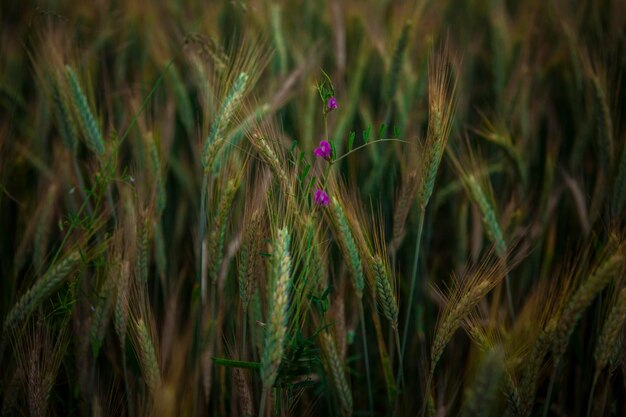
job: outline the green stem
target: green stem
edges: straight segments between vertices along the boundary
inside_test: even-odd
[[[327,140],[329,139],[328,134],[328,127],[327,118],[327,114],[328,113],[324,112],[324,116],[325,132],[325,139]]]
[[[325,189],[327,183],[328,177],[329,179],[330,170],[332,166],[332,162],[328,164],[325,171],[322,185],[322,189]]]
[[[84,200],[88,199],[85,185],[81,170],[78,164],[77,156],[74,151],[72,158],[73,168],[75,172],[77,179],[79,187],[79,191],[83,199]],[[89,202],[86,208],[89,216],[93,216],[93,210]]]
[[[369,416],[374,416],[373,396],[373,392],[371,382],[371,376],[370,371],[369,358],[366,329],[365,326],[365,318],[364,314],[363,303],[361,299],[359,305],[360,313],[361,331],[363,340],[363,344],[366,374],[367,385],[368,389],[369,411]]]
[[[259,417],[264,417],[265,415],[265,406],[267,394],[268,390],[264,388],[262,392],[262,394],[259,409]]]
[[[212,361],[217,365],[229,367],[239,368],[254,369],[260,369],[260,363],[256,362],[236,360],[229,359],[216,357],[212,357]]]
[[[106,189],[106,193],[107,201],[110,207],[115,227],[116,226],[117,228],[117,222],[118,224],[117,217],[115,207],[113,200],[110,183],[108,183]]]
[[[397,378],[398,380],[396,384],[397,386],[397,391],[395,400],[394,405],[394,411],[395,415],[398,415],[398,409],[397,411],[399,396],[400,398],[400,391],[403,385],[404,387],[403,367],[403,363],[401,351],[401,346],[399,334],[399,329],[398,331],[397,327],[393,329],[395,337],[395,343],[397,351],[398,357],[398,374]]]
[[[372,144],[383,142],[393,142],[408,143],[408,142],[403,140],[391,138],[387,138],[383,139],[380,139],[369,142],[359,146],[346,153],[340,157],[335,159],[331,161],[331,165],[346,157],[352,153],[365,147]]]
[[[432,380],[434,373],[434,368],[430,370],[429,376],[427,382],[426,389],[424,392],[423,404],[422,409],[420,416],[425,417],[426,415],[427,405],[430,398],[430,391]]]
[[[588,405],[587,412],[586,416],[589,417],[591,416],[592,404],[594,394],[597,381],[599,374],[600,373],[596,372],[593,380],[588,401]]]
[[[199,248],[199,256],[197,274],[197,285],[200,292],[200,301],[202,298],[202,277],[203,257],[204,253],[203,248],[204,237],[206,229],[206,198],[208,183],[208,175],[206,172],[203,177],[201,192],[200,210],[199,217]],[[195,345],[194,349],[196,357],[199,357],[200,347],[200,331],[202,316],[202,307],[201,302],[199,303],[195,327]]]
[[[543,411],[542,415],[543,417],[547,417],[548,411],[550,407],[551,399],[557,372],[560,366],[560,358],[554,366],[553,371],[550,378],[549,386],[547,392]]]
[[[406,312],[401,351],[400,352],[400,361],[402,361],[406,350],[410,320],[415,289],[420,247],[425,213],[425,209],[420,209],[418,223],[417,235],[416,240],[414,257],[409,295]]]
[[[202,310],[202,276],[203,254],[203,244],[205,231],[206,215],[206,192],[208,180],[208,175],[205,173],[203,177],[201,192],[201,197],[199,219],[199,248],[197,278],[197,287],[200,291],[200,295],[197,310],[197,314],[194,332],[194,357],[198,360],[200,353],[201,330]],[[197,411],[197,401],[194,401],[194,415]],[[198,372],[198,377],[201,375]]]
[[[245,357],[245,355],[244,355],[246,348],[247,328],[247,311],[244,310],[243,325],[243,339],[242,350],[241,354],[244,359]]]
[[[507,272],[505,279],[505,284],[507,295],[508,300],[509,312],[511,316],[511,320],[514,321],[515,319],[515,313],[513,305],[513,300],[511,288],[510,283],[509,273]]]

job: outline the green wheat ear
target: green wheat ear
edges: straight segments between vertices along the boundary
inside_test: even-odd
[[[77,149],[78,139],[77,140],[78,134],[75,123],[71,116],[71,112],[68,106],[65,94],[61,93],[59,84],[56,80],[53,83],[53,91],[52,96],[54,104],[54,113],[58,123],[61,136],[67,148],[71,150],[72,153],[75,153]]]
[[[352,393],[347,379],[345,373],[343,364],[341,358],[338,353],[333,336],[328,332],[322,332],[320,335],[323,346],[326,352],[328,371],[329,371],[338,396],[342,411],[346,415],[351,415],[353,410],[353,402]]]
[[[568,301],[555,328],[554,337],[552,348],[555,361],[558,363],[565,352],[571,336],[574,331],[576,325],[582,316],[584,312],[598,294],[609,284],[616,274],[623,266],[626,259],[626,255],[623,248],[619,247],[599,265],[595,269],[587,278],[571,297]]]
[[[96,120],[91,111],[86,97],[84,94],[74,70],[70,66],[66,66],[65,69],[67,78],[70,88],[73,107],[76,112],[80,122],[80,127],[82,132],[86,139],[86,143],[90,150],[100,156],[104,154],[105,148],[101,132],[97,124]]]
[[[359,299],[362,299],[365,284],[362,266],[358,248],[341,203],[333,196],[331,203],[335,221],[339,232],[339,242],[342,250],[346,256],[349,268],[350,268],[353,286]]]
[[[381,259],[379,255],[374,255],[371,260],[372,269],[374,273],[376,285],[376,296],[385,317],[390,321],[393,328],[397,328],[398,322],[398,307],[396,297],[392,287],[387,269],[384,263]]]
[[[487,351],[481,363],[475,378],[467,390],[461,416],[473,416],[490,415],[489,408],[496,404],[496,400],[499,393],[500,383],[504,374],[504,352],[501,347],[496,346]]]
[[[90,340],[93,356],[97,357],[101,348],[110,319],[110,314],[114,299],[114,286],[116,277],[112,275],[120,272],[120,267],[119,260],[116,260],[104,282],[101,286],[96,304],[90,329]]]
[[[496,213],[488,198],[479,184],[473,174],[469,174],[466,180],[468,189],[472,199],[478,206],[483,217],[482,218],[486,231],[490,239],[494,244],[497,255],[501,257],[505,256],[507,250],[507,246],[499,223],[497,219]]]
[[[289,297],[291,286],[291,258],[289,250],[291,238],[287,228],[283,228],[278,231],[273,251],[272,264],[272,273],[270,286],[268,324],[266,329],[265,344],[261,362],[261,376],[263,383],[264,391],[270,389],[276,380],[283,353],[288,321]]]
[[[223,249],[228,223],[228,216],[232,208],[232,204],[240,184],[240,177],[229,180],[225,190],[222,195],[215,220],[214,228],[210,236],[209,250],[209,254],[213,260],[209,275],[212,285],[216,284],[222,263],[223,255]]]
[[[146,384],[152,393],[155,393],[161,384],[160,368],[153,340],[143,319],[140,318],[136,324],[135,323],[136,340],[140,365],[144,378]]]
[[[210,170],[216,158],[219,151],[222,147],[225,141],[224,133],[238,108],[248,83],[249,77],[245,72],[241,72],[236,79],[231,89],[226,97],[218,114],[211,127],[209,135],[205,142],[202,157],[202,164],[205,170]]]
[[[401,34],[396,44],[391,62],[391,65],[387,82],[385,86],[384,94],[386,101],[392,101],[397,89],[400,77],[400,73],[409,41],[409,37],[412,26],[411,22],[408,22],[403,26]]]
[[[623,328],[626,321],[626,286],[618,294],[615,301],[603,326],[597,341],[594,353],[594,357],[596,362],[596,375],[617,356],[620,346],[624,343],[623,338]]]
[[[81,257],[78,251],[71,253],[59,262],[48,269],[44,276],[37,280],[29,290],[25,293],[8,313],[4,322],[4,328],[5,332],[18,323],[26,318],[47,298],[54,293],[65,280],[69,277],[71,273],[81,262]]]

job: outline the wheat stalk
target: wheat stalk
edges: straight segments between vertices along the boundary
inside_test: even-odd
[[[418,178],[417,171],[413,170],[408,174],[407,178],[403,181],[395,207],[393,217],[393,225],[392,240],[390,245],[392,253],[396,253],[402,243],[405,233],[406,220],[413,204],[418,184]]]

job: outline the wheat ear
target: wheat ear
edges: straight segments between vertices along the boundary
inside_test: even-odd
[[[74,251],[67,256],[55,265],[51,266],[45,274],[38,280],[33,285],[19,300],[6,316],[4,323],[4,332],[5,332],[26,318],[33,312],[40,303],[53,294],[56,289],[63,283],[74,269],[78,266],[81,261],[81,257],[78,251]]]
[[[392,287],[386,266],[381,259],[379,255],[374,255],[371,260],[371,266],[374,273],[376,288],[376,297],[381,307],[383,314],[390,322],[393,328],[397,330],[398,320],[398,306],[396,296]]]
[[[614,304],[603,326],[597,341],[594,356],[596,364],[596,374],[598,374],[602,369],[608,365],[617,354],[620,346],[620,340],[623,336],[624,323],[626,322],[626,286],[618,294]]]
[[[245,72],[241,72],[236,79],[232,88],[224,100],[218,115],[212,124],[209,136],[205,142],[204,149],[202,155],[202,162],[203,166],[207,171],[211,169],[219,151],[224,144],[225,140],[224,131],[225,131],[238,108],[244,93],[249,77]]]
[[[263,354],[261,360],[261,376],[263,384],[263,392],[260,409],[260,416],[265,412],[265,400],[276,379],[284,350],[284,344],[288,325],[289,295],[291,287],[291,258],[289,250],[290,246],[290,235],[287,227],[278,230],[273,250],[272,264],[272,272],[269,303],[269,319],[266,330]]]
[[[553,347],[552,347],[555,360],[557,364],[562,356],[565,352],[570,338],[578,321],[586,309],[591,303],[597,294],[601,292],[611,281],[618,270],[624,266],[625,256],[622,248],[617,248],[614,253],[598,266],[572,296],[567,303],[555,328]]]
[[[135,325],[136,341],[140,365],[146,384],[153,395],[161,385],[160,367],[155,348],[151,335],[143,319],[141,317]]]
[[[338,396],[342,411],[344,415],[352,415],[353,403],[352,394],[345,373],[343,364],[339,355],[332,335],[328,332],[322,332],[320,335],[324,349],[326,353],[327,365]]]
[[[105,149],[103,138],[95,118],[92,113],[86,97],[83,92],[77,77],[74,71],[71,67],[67,66],[65,68],[67,78],[70,88],[73,106],[79,119],[81,129],[85,137],[87,146],[95,153],[100,156],[104,153]]]
[[[338,231],[339,244],[346,258],[351,273],[352,283],[358,298],[362,299],[365,284],[363,270],[358,248],[345,213],[341,204],[335,197],[332,197],[332,208],[333,218]]]
[[[257,210],[252,215],[248,224],[246,225],[244,233],[244,240],[241,251],[239,270],[239,293],[244,313],[247,313],[248,308],[251,298],[255,291],[257,283],[255,271],[257,256],[261,248],[261,238],[260,234],[261,230],[263,217],[261,211]]]

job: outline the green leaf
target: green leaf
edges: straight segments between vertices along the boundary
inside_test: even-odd
[[[230,367],[240,368],[255,369],[259,369],[261,363],[257,362],[234,360],[224,358],[212,357],[212,359],[215,364]]]
[[[363,134],[363,139],[365,143],[368,143],[369,138],[371,130],[371,126],[369,126],[364,132],[363,130],[362,136]]]
[[[311,165],[307,163],[303,169],[299,177],[299,182],[301,182],[305,179],[308,174],[309,170],[310,172]]]
[[[305,193],[303,194],[307,195],[309,194],[312,187],[314,183],[317,178],[318,177],[312,176],[305,190]]]
[[[325,96],[322,99],[325,105],[329,98],[335,95],[334,88],[332,81],[329,75],[322,69],[322,75],[324,76],[325,80],[323,80],[322,84],[321,84],[324,89]]]
[[[383,138],[383,136],[385,132],[386,128],[386,124],[384,123],[382,123],[379,130],[378,139]]]
[[[349,137],[348,146],[348,150],[349,152],[352,151],[353,147],[353,145],[356,135],[355,131],[351,131]]]
[[[400,135],[400,133],[398,127],[394,125],[393,130],[394,138],[398,138]]]

